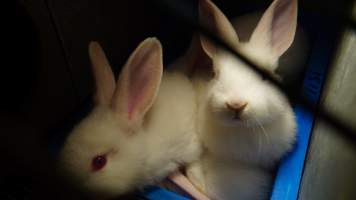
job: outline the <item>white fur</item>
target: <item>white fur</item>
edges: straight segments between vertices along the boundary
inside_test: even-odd
[[[227,200],[256,200],[267,199],[272,182],[272,170],[283,155],[290,151],[295,141],[296,129],[296,123],[293,111],[286,97],[281,91],[268,81],[264,80],[254,71],[233,55],[219,48],[211,58],[215,75],[213,79],[208,79],[202,75],[196,74],[192,78],[197,92],[198,108],[198,131],[206,151],[201,159],[190,166],[187,170],[188,178],[199,188],[207,193],[212,199]],[[263,48],[269,44],[267,40],[262,47],[254,41],[239,43],[234,47],[273,74],[278,64],[279,55],[270,52],[272,47]],[[247,102],[247,106],[243,111],[240,119],[234,119],[234,113],[227,108],[226,103],[231,102]],[[212,12],[221,12],[215,6],[210,6]],[[203,0],[199,3],[211,2],[207,0]],[[286,38],[285,42],[290,42],[290,38]],[[207,54],[211,53],[211,46],[209,48]],[[293,34],[289,32],[289,37]],[[284,48],[288,46],[283,44]],[[277,0],[272,5],[276,4]]]
[[[216,199],[228,200],[232,199],[253,200],[266,199],[272,184],[272,170],[281,157],[292,148],[295,141],[295,135],[296,125],[293,112],[284,95],[268,82],[264,81],[251,70],[241,63],[233,65],[226,56],[217,80],[212,80],[208,83],[204,80],[195,77],[194,81],[198,95],[198,132],[204,145],[206,152],[202,159],[189,167],[187,173],[192,182],[208,194],[209,198]],[[243,121],[233,120],[233,113],[226,109],[225,104],[230,99],[242,99],[248,102],[249,106],[242,115]]]
[[[144,117],[142,125],[136,128],[134,134],[129,134],[125,124],[124,116],[119,116],[107,105],[96,106],[92,112],[76,126],[66,141],[59,158],[61,166],[68,176],[81,188],[89,191],[101,197],[114,197],[133,190],[145,185],[159,181],[170,173],[177,169],[180,165],[191,162],[197,159],[201,150],[195,130],[196,109],[195,94],[191,83],[186,77],[179,73],[167,73],[163,75],[158,94],[152,106]],[[103,169],[96,171],[91,171],[91,163],[94,156],[108,153],[107,164]]]
[[[237,161],[225,160],[221,160],[215,156],[205,154],[201,160],[190,165],[188,172],[188,176],[192,182],[196,184],[197,187],[204,191],[206,191],[211,199],[223,199],[221,200],[230,199],[242,200],[255,199],[266,199],[266,195],[270,189],[271,185],[272,176],[271,172],[252,165],[241,163]]]
[[[263,81],[257,74],[234,58],[226,55],[222,58],[221,69],[217,78],[208,83],[198,78],[194,79],[198,95],[198,124],[198,132],[202,134],[203,141],[209,151],[221,157],[233,158],[247,162],[258,164],[268,167],[273,165],[287,150],[289,150],[294,142],[296,124],[292,110],[285,96],[267,81]],[[233,119],[234,114],[226,108],[225,103],[234,100],[248,101],[248,105],[242,114],[242,120]]]

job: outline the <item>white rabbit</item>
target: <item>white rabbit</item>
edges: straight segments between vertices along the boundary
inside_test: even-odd
[[[92,192],[96,196],[102,198],[109,198],[114,197],[160,180],[174,171],[181,165],[196,160],[200,154],[201,150],[195,130],[196,109],[195,94],[192,84],[183,74],[163,72],[161,43],[156,39],[150,38],[142,42],[131,55],[124,67],[116,83],[111,68],[103,51],[97,42],[90,42],[89,50],[96,87],[96,92],[94,98],[95,105],[91,113],[75,126],[65,143],[59,154],[59,163],[65,175],[83,190]]]
[[[197,92],[198,112],[198,132],[205,148],[204,157],[187,168],[187,174],[189,179],[212,199],[227,200],[258,200],[268,198],[269,190],[275,165],[292,147],[295,141],[296,133],[296,123],[293,111],[286,97],[281,91],[250,68],[244,63],[228,52],[217,47],[205,37],[199,36],[193,40],[193,44],[187,54],[178,63],[182,65],[193,65],[192,78]],[[220,10],[210,0],[199,0],[199,14],[201,22],[222,39],[270,73],[276,75],[275,71],[278,65],[279,58],[291,45],[295,35],[297,20],[297,0],[275,0],[264,13],[247,42],[240,42],[238,37],[232,25]],[[212,69],[213,73],[205,73]]]

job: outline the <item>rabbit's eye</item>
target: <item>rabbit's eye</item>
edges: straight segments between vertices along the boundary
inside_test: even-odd
[[[93,171],[97,171],[101,169],[106,165],[107,161],[106,156],[104,155],[100,155],[95,157],[94,157],[92,161],[92,167]]]

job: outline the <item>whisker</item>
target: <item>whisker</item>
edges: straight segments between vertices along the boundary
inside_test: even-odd
[[[262,139],[257,132],[257,131],[254,130],[258,129],[254,126],[252,126],[253,132],[256,132],[256,136],[258,139],[258,156],[260,156],[262,151]],[[257,122],[254,118],[252,120]]]
[[[270,145],[270,138],[269,138],[267,133],[265,129],[261,123],[259,122],[257,118],[254,119],[260,128],[261,128],[262,132],[266,139],[268,145],[269,143]]]

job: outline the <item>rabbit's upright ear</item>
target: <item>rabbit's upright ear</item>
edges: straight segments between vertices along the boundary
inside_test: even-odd
[[[141,42],[131,55],[122,70],[117,83],[117,88],[116,88],[112,103],[114,111],[128,126],[128,128],[133,129],[140,125],[146,113],[152,105],[158,92],[163,72],[162,49],[160,42],[155,38],[149,38]]]
[[[92,69],[95,81],[95,91],[94,100],[96,104],[104,105],[108,105],[112,102],[111,101],[115,88],[115,81],[113,73],[111,69],[111,67],[107,59],[103,50],[98,42],[91,41],[89,45],[89,56],[91,61]]]
[[[296,30],[297,22],[297,0],[274,0],[273,2],[265,12],[254,30],[250,39],[250,43],[260,48],[266,48],[266,51],[271,52],[278,58],[280,56],[290,47],[294,39]]]
[[[239,40],[237,34],[232,25],[227,18],[222,12],[214,3],[209,0],[199,0],[199,17],[200,23],[206,27],[211,31],[218,37],[227,43],[233,46],[233,47],[237,45]],[[209,57],[213,57],[216,52],[216,48],[213,43],[206,38],[201,36],[201,42],[203,49]]]

